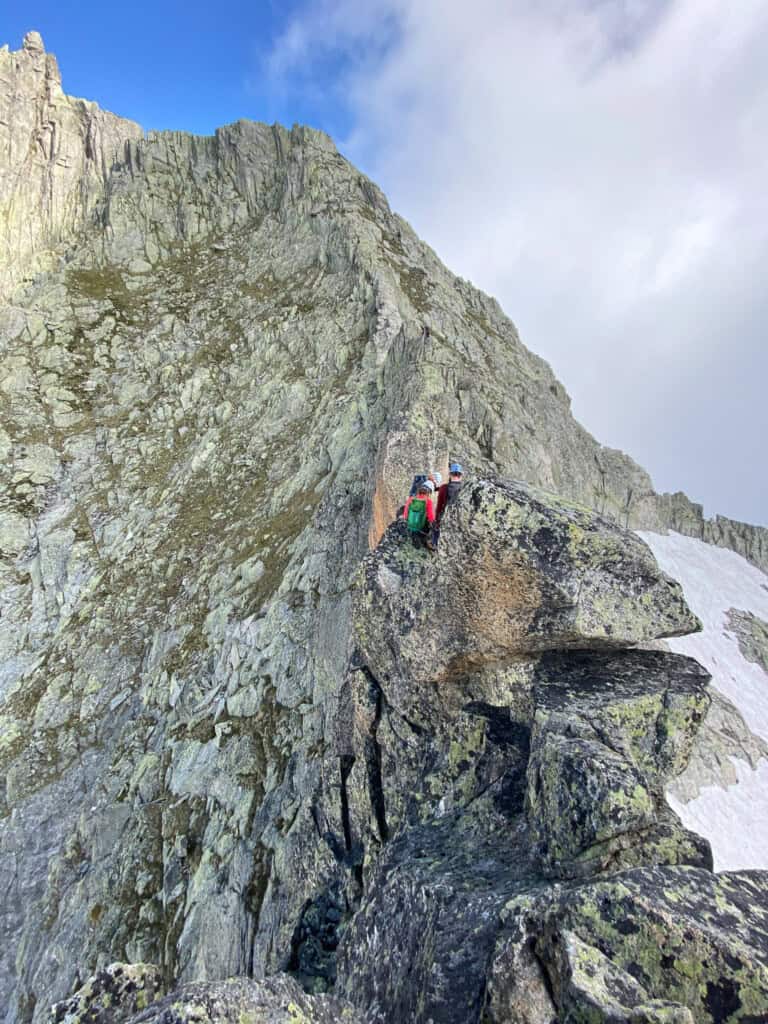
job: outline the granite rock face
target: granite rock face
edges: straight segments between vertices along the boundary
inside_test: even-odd
[[[163,996],[156,969],[145,965],[113,964],[89,979],[73,997],[54,1006],[47,1024],[345,1024],[357,1024],[362,1020],[351,1007],[329,997],[314,997],[306,994],[294,980],[283,975],[257,982],[242,977],[216,983],[190,985]]]
[[[0,257],[0,300],[7,300],[15,287],[41,270],[56,266],[58,261],[54,251],[59,244],[71,241],[87,222],[103,192],[112,165],[124,156],[126,142],[142,138],[141,126],[101,110],[95,103],[66,96],[61,89],[61,78],[55,56],[45,52],[40,34],[33,31],[25,36],[21,50],[11,53],[6,45],[0,51]]]
[[[451,971],[439,972],[413,913],[382,930],[373,912],[389,878],[429,901],[442,892],[434,947],[465,960],[479,1014],[500,910],[525,884],[548,890],[539,846],[525,814],[542,652],[577,640],[602,649],[696,625],[639,543],[601,520],[591,548],[564,539],[574,523],[589,538],[590,508],[618,524],[663,528],[669,519],[645,472],[624,455],[601,447],[572,419],[567,396],[547,365],[527,350],[498,304],[446,270],[371,184],[319,132],[239,122],[208,138],[142,131],[61,93],[55,63],[33,36],[19,53],[0,52],[0,100],[10,142],[0,153],[3,263],[0,342],[0,857],[8,867],[0,908],[0,998],[5,1024],[35,1023],[115,961],[159,971],[172,1006],[179,986],[200,985],[199,1002],[243,1008],[263,977],[290,970],[317,994],[333,984],[366,1015],[390,1000],[386,984],[366,1003],[378,969],[365,956],[393,957],[394,935],[409,935],[424,979],[435,969],[433,1003],[452,1013]],[[450,453],[477,477],[516,477],[585,506],[567,513],[551,498],[556,545],[527,547],[542,582],[568,567],[594,582],[615,575],[608,618],[561,582],[546,585],[565,602],[554,645],[543,631],[517,657],[445,662],[439,687],[429,675],[376,675],[351,624],[354,581],[362,559],[387,529],[415,471],[445,465]],[[653,772],[639,745],[627,749],[621,768],[657,778],[684,756],[695,721],[688,692],[675,741]],[[679,863],[682,839],[642,847],[653,864]],[[441,555],[468,540],[453,513],[446,520]],[[665,722],[656,687],[649,690],[648,722]],[[409,882],[419,841],[425,874]],[[551,500],[527,499],[531,523]],[[485,496],[517,485],[483,484]],[[513,563],[506,531],[499,556]],[[412,1019],[428,1019],[426,996]],[[371,615],[371,636],[385,626]]]
[[[684,602],[680,586],[660,571],[651,552],[639,538],[584,508],[513,482],[480,480],[465,487],[445,514],[449,525],[434,563],[401,544],[402,527],[394,526],[384,546],[369,556],[363,566],[364,583],[355,621],[363,657],[377,678],[394,678],[398,673],[413,683],[448,680],[486,665],[501,664],[547,650],[586,647],[621,647],[666,636],[690,633],[701,627]]]

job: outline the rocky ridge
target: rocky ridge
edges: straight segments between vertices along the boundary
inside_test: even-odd
[[[264,216],[288,202],[296,227],[303,218],[314,221],[320,269],[329,252],[320,237],[350,231],[349,244],[376,266],[372,276],[380,331],[379,354],[399,335],[430,325],[428,343],[411,351],[414,360],[429,355],[430,372],[420,381],[438,400],[429,425],[445,430],[425,445],[430,453],[455,441],[450,429],[458,407],[464,430],[454,432],[482,469],[506,468],[516,476],[581,501],[631,528],[670,529],[733,549],[760,567],[768,568],[768,531],[719,516],[706,521],[701,507],[681,493],[656,495],[648,475],[623,453],[598,445],[568,414],[569,398],[546,364],[521,346],[513,325],[494,302],[447,271],[404,221],[392,213],[379,189],[348,165],[325,134],[300,127],[293,132],[243,121],[218,130],[214,137],[196,137],[178,132],[145,132],[135,123],[99,109],[95,103],[65,96],[56,58],[45,51],[39,32],[28,32],[20,51],[0,50],[0,119],[5,135],[0,171],[0,210],[5,242],[0,259],[0,297],[9,300],[41,271],[73,262],[86,271],[110,266],[139,275],[166,262],[174,255],[189,264],[200,246],[220,255],[237,246],[238,232],[255,230]],[[402,442],[391,432],[382,451],[386,470],[373,510],[370,535],[377,540],[400,496],[399,454]],[[83,300],[109,291],[120,302],[121,276],[79,280]],[[472,393],[476,366],[488,370],[486,384],[498,380],[487,401],[477,404]],[[480,364],[469,337],[457,350],[453,334],[478,335],[490,350]],[[301,297],[300,281],[288,279],[284,298]],[[440,390],[454,393],[446,408]],[[128,281],[129,292],[139,290],[138,281]],[[509,345],[518,358],[509,366]]]
[[[596,515],[510,482],[489,480],[467,485],[446,516],[437,566],[426,552],[415,552],[397,525],[364,561],[354,619],[359,646],[353,671],[366,673],[382,691],[376,733],[379,798],[388,839],[339,945],[337,989],[373,1020],[509,1022],[750,1020],[768,1011],[765,872],[749,872],[716,879],[707,842],[684,829],[663,800],[665,784],[684,770],[709,704],[706,672],[691,658],[634,647],[637,642],[697,629],[676,585],[659,572],[644,545]],[[465,642],[468,658],[451,672],[434,655],[453,631]],[[477,571],[485,550],[493,550],[506,597],[495,604],[500,582]],[[547,649],[536,626],[565,613],[570,629],[545,631]],[[594,634],[593,608],[607,609],[600,636]],[[516,627],[525,607],[537,612],[523,632]],[[353,851],[362,826],[351,816],[349,834]],[[569,586],[583,577],[585,564],[593,574],[588,586]],[[492,593],[494,617],[475,588]],[[362,746],[352,750],[355,767],[366,754]],[[438,611],[433,604],[435,591],[444,596]],[[412,643],[423,658],[409,658]]]
[[[6,44],[0,51],[0,135],[3,155],[0,161],[0,252],[0,299],[7,301],[16,287],[39,271],[58,266],[60,246],[69,244],[91,216],[97,201],[101,198],[113,164],[124,157],[126,142],[143,137],[141,126],[101,110],[95,103],[66,96],[61,87],[61,78],[55,56],[45,52],[40,34],[33,31],[25,36],[21,51],[11,52]]]
[[[1,269],[8,302],[0,311],[0,651],[0,851],[13,867],[0,915],[7,942],[0,951],[0,994],[8,1022],[39,1021],[90,972],[115,961],[154,964],[167,986],[290,970],[309,987],[363,995],[376,976],[365,954],[370,917],[393,869],[412,896],[447,891],[443,864],[459,834],[454,891],[487,890],[475,909],[502,908],[529,878],[546,887],[550,876],[630,868],[637,836],[645,864],[706,866],[706,850],[663,810],[656,778],[624,732],[616,750],[577,715],[564,738],[554,709],[533,708],[549,625],[532,648],[447,666],[439,699],[413,658],[387,679],[352,627],[353,579],[365,552],[383,536],[414,469],[460,457],[480,475],[515,476],[575,500],[623,524],[664,528],[674,507],[678,528],[705,529],[687,500],[654,496],[647,474],[620,453],[601,448],[570,416],[567,396],[545,363],[527,351],[497,304],[451,274],[322,133],[239,122],[206,140],[178,133],[150,134],[59,93],[55,64],[32,35],[20,53],[0,52],[9,141],[0,164],[9,260]],[[639,558],[635,587],[615,576],[609,612],[585,604],[557,636],[597,647],[605,675],[627,644],[695,624],[636,543],[602,520],[580,570]],[[558,813],[524,812],[560,800],[540,772],[527,776],[539,742],[558,745],[572,762],[599,745],[603,779],[633,778],[627,805],[605,805],[592,831],[567,850],[557,833]],[[575,590],[540,569],[561,546],[564,520],[583,530],[590,513],[490,482],[484,485],[510,514],[515,492],[557,539],[525,571],[528,614],[579,605]],[[683,716],[673,721],[681,752],[663,763],[669,772],[685,758],[702,702],[693,675],[663,664],[653,692],[624,695],[624,715],[666,729],[667,676],[682,679]],[[45,124],[71,157],[51,144],[18,180],[18,158]],[[437,883],[407,877],[396,858],[420,842]],[[720,536],[765,563],[764,532],[738,526]],[[497,938],[491,927],[472,955],[478,983]],[[408,550],[388,533],[376,557]],[[664,985],[650,980],[632,999],[657,998]],[[667,598],[643,624],[644,595]],[[635,630],[605,636],[617,616]],[[387,623],[372,612],[363,617],[374,631]],[[491,843],[480,864],[473,843]],[[363,1012],[388,1005],[376,995]],[[502,532],[493,554],[510,548]],[[56,202],[39,204],[40,187]]]

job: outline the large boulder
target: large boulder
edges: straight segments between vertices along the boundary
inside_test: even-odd
[[[489,962],[494,950],[504,908],[515,895],[538,885],[523,830],[511,828],[509,822],[497,817],[494,828],[473,813],[448,815],[440,821],[403,830],[385,849],[367,886],[360,907],[344,933],[339,948],[339,967],[336,991],[362,1009],[369,1024],[437,1022],[444,1024],[468,1024],[480,1021]]]
[[[768,872],[713,873],[690,867],[645,867],[577,888],[521,895],[511,901],[501,916],[506,920],[490,965],[484,1020],[491,1024],[550,1024],[537,1007],[549,997],[554,1003],[557,1021],[623,1024],[700,1024],[743,1021],[751,1024],[768,1019]],[[527,958],[538,965],[541,976],[517,969]],[[533,990],[538,1001],[522,999]]]
[[[379,547],[366,558],[361,571],[355,621],[358,642],[367,665],[380,681],[400,679],[415,684],[453,680],[485,665],[504,663],[549,651],[579,648],[616,648],[699,630],[700,624],[685,603],[680,586],[660,570],[649,548],[635,535],[591,511],[519,483],[493,479],[466,484],[454,505],[446,511],[438,555],[413,549],[400,523],[390,527]]]
[[[688,863],[712,868],[711,852],[706,841],[684,829],[664,801],[664,784],[685,769],[696,732],[709,707],[708,674],[694,659],[650,650],[544,656],[537,665],[533,695],[535,710],[527,775],[526,812],[544,871],[549,875],[582,876],[605,869],[648,863]]]

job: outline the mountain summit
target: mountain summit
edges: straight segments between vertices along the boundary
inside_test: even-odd
[[[0,995],[8,1022],[45,1021],[52,1002],[70,997],[92,971],[100,978],[53,1019],[69,1021],[95,993],[151,992],[239,977],[233,987],[206,990],[228,1021],[251,999],[300,1006],[320,1019],[443,1020],[492,1020],[718,1020],[717,998],[756,1012],[766,984],[750,981],[765,950],[762,918],[722,951],[716,918],[688,926],[700,897],[742,922],[746,883],[712,877],[706,843],[684,829],[662,800],[662,781],[685,767],[706,705],[706,674],[688,659],[629,647],[697,628],[675,586],[626,528],[674,529],[725,545],[768,567],[768,532],[720,518],[709,522],[684,495],[655,495],[648,475],[624,454],[600,446],[571,416],[568,397],[546,363],[527,350],[498,304],[450,272],[322,132],[240,121],[208,137],[150,132],[62,92],[56,60],[30,32],[20,52],[0,51],[0,353],[0,847],[12,867],[3,899]],[[631,926],[644,936],[651,907],[665,923],[681,914],[674,953],[685,966],[711,951],[714,1009],[670,981],[662,960],[638,979],[619,923],[605,940],[588,932],[590,906],[623,899]],[[435,576],[390,525],[416,471],[446,468],[459,458],[476,482],[452,513]],[[586,1018],[588,968],[590,955],[603,988],[656,1016]],[[509,1001],[526,1002],[508,978],[517,961],[541,1016],[504,1017]],[[314,994],[335,988],[345,1005],[303,995],[290,981],[250,982],[288,971]],[[474,995],[457,997],[451,947]],[[552,876],[588,885],[576,895],[551,886]],[[589,792],[577,782],[591,762],[598,782]],[[587,676],[594,700],[569,701]],[[511,620],[530,641],[513,645],[507,635]],[[651,751],[636,739],[638,727],[659,739]],[[573,782],[566,794],[547,763]]]

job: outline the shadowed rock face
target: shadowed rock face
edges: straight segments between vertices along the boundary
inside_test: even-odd
[[[402,528],[393,527],[383,547],[365,561],[362,595],[355,613],[362,654],[377,679],[403,677],[415,683],[449,680],[489,664],[502,664],[547,650],[586,647],[620,648],[638,642],[697,631],[701,625],[685,604],[680,586],[660,571],[650,550],[639,538],[588,510],[512,482],[482,480],[465,487],[444,517],[447,525],[437,558],[420,555],[402,543]]]
[[[366,1011],[372,1021],[419,1021],[460,1022],[479,1021],[483,1005],[488,963],[498,937],[500,916],[505,905],[515,894],[537,888],[538,881],[524,829],[489,806],[481,808],[476,802],[467,813],[450,813],[444,820],[410,828],[395,838],[379,860],[360,910],[350,923],[340,946],[338,990]]]

